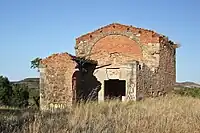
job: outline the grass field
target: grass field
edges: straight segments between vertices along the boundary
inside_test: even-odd
[[[91,102],[92,103],[82,104],[66,111],[59,112],[52,114],[53,113],[37,114],[31,121],[22,123],[20,127],[21,131],[19,131],[17,125],[15,128],[15,132],[22,132],[22,131],[27,132],[37,133],[41,132],[46,133],[83,133],[81,132],[88,133],[200,133],[200,99],[189,97],[183,97],[175,95],[171,95],[164,98],[147,99],[143,101],[137,102],[125,102],[113,101],[105,102],[100,104]]]

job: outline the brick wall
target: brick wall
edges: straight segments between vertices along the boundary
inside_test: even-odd
[[[77,38],[76,40],[76,44],[78,44],[82,41],[91,41],[96,37],[100,35],[98,34],[103,34],[101,33],[106,32],[119,31],[124,32],[131,32],[138,36],[139,36],[139,37],[141,41],[141,43],[145,44],[148,43],[155,43],[159,42],[159,37],[160,35],[155,32],[154,31],[141,28],[137,28],[132,26],[124,25],[116,23],[114,23],[109,25],[108,25],[98,29],[90,33],[88,33],[82,36]]]
[[[93,47],[91,51],[91,55],[89,57],[94,60],[98,60],[98,64],[107,64],[115,62],[116,63],[121,64],[126,62],[129,60],[140,60],[142,57],[142,51],[139,44],[137,44],[137,42],[132,40],[125,36],[117,35],[109,35],[111,36],[107,36],[98,41]]]
[[[75,47],[77,56],[86,56],[87,58],[96,59],[98,60],[99,64],[105,64],[109,61],[109,57],[112,61],[115,55],[116,56],[120,57],[116,59],[123,61],[120,63],[123,63],[129,60],[137,60],[145,62],[150,64],[151,63],[156,61],[154,60],[159,60],[158,58],[153,55],[152,57],[152,52],[156,52],[157,51],[153,49],[158,49],[159,47],[159,40],[161,36],[153,31],[139,28],[132,27],[114,23],[114,24],[109,25],[99,29],[95,31],[82,36],[76,39],[76,45]],[[121,58],[125,59],[123,60],[119,59]]]

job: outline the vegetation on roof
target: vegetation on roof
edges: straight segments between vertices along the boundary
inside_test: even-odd
[[[32,69],[36,69],[37,68],[38,70],[41,60],[43,59],[38,57],[36,58],[35,59],[31,61],[31,67]]]

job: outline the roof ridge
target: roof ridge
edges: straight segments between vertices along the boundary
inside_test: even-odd
[[[73,57],[73,55],[67,52],[61,52],[59,53],[54,53],[42,59],[41,62],[45,62],[47,60],[56,56],[63,55],[68,55],[69,57]]]
[[[76,40],[81,38],[82,37],[87,36],[89,34],[95,33],[97,31],[110,26],[115,25],[119,25],[129,27],[138,29],[151,32],[156,34],[162,37],[165,36],[161,34],[156,32],[156,31],[149,29],[139,27],[131,25],[118,23],[119,22],[114,22],[103,26],[99,26],[101,27],[95,30],[90,31],[92,32],[88,32],[76,38]]]

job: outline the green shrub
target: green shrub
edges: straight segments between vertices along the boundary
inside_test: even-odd
[[[24,85],[20,84],[11,84],[11,83],[8,79],[7,77],[0,76],[0,105],[3,106],[18,107],[22,108],[20,107],[26,107],[28,106],[28,102],[29,96],[28,87]]]
[[[181,88],[183,89],[175,90],[175,94],[178,94],[182,96],[189,96],[197,98],[200,98],[200,88]]]
[[[12,86],[13,93],[12,94],[12,103],[11,105],[15,107],[20,107],[20,108],[24,107],[23,108],[28,106],[29,104],[28,99],[29,101],[29,96],[28,87],[24,85],[20,85],[16,84]]]
[[[7,77],[0,76],[0,104],[6,105],[10,105],[10,103],[11,105],[10,100],[12,96],[12,87],[10,83],[10,82]]]

